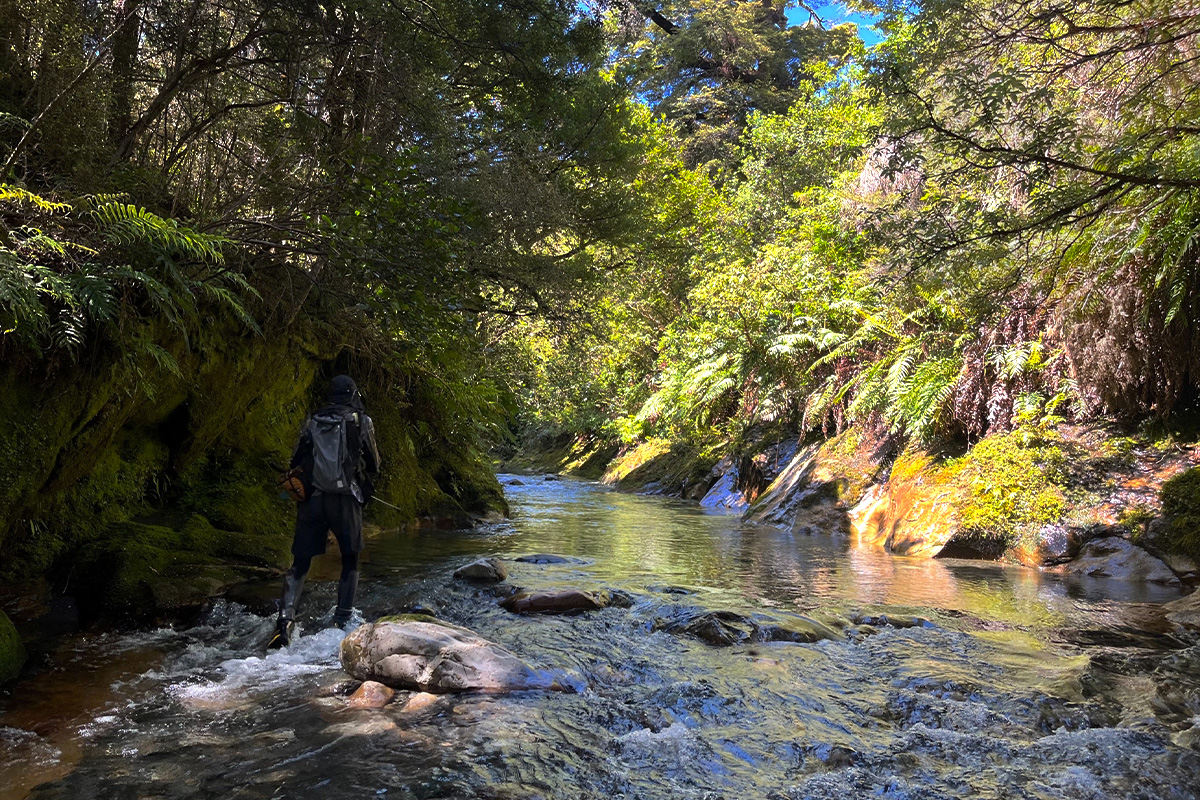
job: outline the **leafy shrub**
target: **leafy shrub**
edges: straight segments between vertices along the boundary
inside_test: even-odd
[[[1194,467],[1169,480],[1163,486],[1160,493],[1164,513],[1169,519],[1162,543],[1167,551],[1185,554],[1200,561],[1200,467]]]
[[[1057,521],[1065,511],[1066,501],[1061,484],[1064,477],[1065,453],[1058,445],[1025,446],[1020,431],[981,440],[967,455],[948,464],[945,477],[963,490],[968,499],[960,509],[960,518],[964,528],[991,538],[1012,539],[1023,526],[1044,524]]]

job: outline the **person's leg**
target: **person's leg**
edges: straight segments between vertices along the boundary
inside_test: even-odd
[[[285,585],[280,607],[280,619],[294,620],[296,611],[307,573],[311,565],[312,556],[294,556],[293,563],[285,575]]]
[[[359,575],[359,553],[351,550],[342,549],[342,568],[338,586],[337,605],[334,616],[334,625],[343,626],[348,623],[352,613]]]
[[[362,548],[362,507],[353,496],[341,495],[339,500],[336,514],[331,514],[331,527],[339,546],[342,557],[342,568],[338,587],[337,606],[334,616],[334,624],[340,627],[348,623],[352,613],[359,575],[359,555]]]
[[[285,575],[283,594],[280,603],[280,610],[275,633],[268,645],[269,648],[285,647],[290,643],[294,630],[295,616],[307,573],[313,557],[324,552],[324,544],[329,526],[326,518],[324,498],[317,496],[297,505],[297,519],[292,548],[293,564]]]

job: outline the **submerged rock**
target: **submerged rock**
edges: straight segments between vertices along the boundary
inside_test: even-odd
[[[730,611],[701,611],[697,609],[685,609],[683,618],[656,620],[653,629],[693,637],[713,646],[722,647],[748,643],[783,642],[810,643],[822,640],[834,640],[842,638],[838,632],[816,620],[798,615],[781,620],[756,619]]]
[[[466,691],[507,691],[556,687],[551,677],[534,671],[516,656],[499,645],[476,636],[473,632],[441,622],[402,620],[378,622],[361,626],[342,641],[340,656],[343,668],[354,677],[366,681],[377,681],[394,688],[411,689],[434,693]]]
[[[502,600],[499,605],[512,612],[519,614],[560,614],[578,611],[597,610],[611,606],[628,607],[632,604],[632,600],[622,593],[605,590],[592,592],[579,590],[565,590],[554,592],[520,592]]]
[[[454,573],[454,577],[465,580],[484,582],[500,582],[507,579],[509,573],[501,560],[493,557],[478,560],[459,568]]]
[[[857,615],[851,620],[857,625],[864,625],[876,628],[885,626],[899,629],[919,627],[935,627],[928,619],[913,615],[881,614],[877,615]]]
[[[514,559],[516,562],[542,565],[553,564],[576,564],[583,563],[578,559],[559,555],[549,554],[532,554]]]
[[[380,682],[368,680],[363,682],[359,687],[349,698],[347,704],[353,708],[372,709],[381,708],[389,703],[395,695],[395,691]]]
[[[1076,559],[1059,567],[1056,571],[1066,574],[1076,574],[1125,580],[1138,580],[1169,585],[1179,585],[1179,579],[1167,565],[1142,548],[1120,537],[1111,536],[1095,540],[1085,545]]]

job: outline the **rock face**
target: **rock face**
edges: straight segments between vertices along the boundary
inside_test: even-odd
[[[376,681],[365,681],[359,687],[348,699],[348,706],[355,708],[373,709],[385,707],[395,696],[395,691],[387,686]]]
[[[847,534],[851,531],[849,509],[859,501],[879,470],[880,444],[860,436],[858,432],[851,429],[817,446],[813,445],[799,450],[787,466],[772,482],[746,514],[747,520],[783,526],[799,533],[812,534],[822,533]]]
[[[382,621],[361,626],[344,639],[341,646],[341,662],[344,669],[355,678],[365,681],[377,681],[391,687],[437,693],[469,691],[497,692],[554,687],[552,678],[534,671],[516,656],[499,645],[480,638],[468,630],[442,623],[406,620]]]
[[[1027,566],[1038,567],[1056,565],[1068,561],[1076,556],[1090,533],[1086,530],[1074,529],[1058,524],[1048,524],[1043,526],[1032,536],[1021,540],[1014,545],[1008,555],[1017,561]]]
[[[798,443],[792,440],[786,440],[772,445],[753,455],[747,454],[737,457],[726,456],[713,467],[706,478],[697,487],[703,486],[706,491],[698,497],[684,494],[698,500],[703,507],[743,511],[757,501],[784,470],[795,460]]]
[[[13,680],[18,676],[26,660],[26,652],[21,639],[11,622],[4,612],[0,611],[0,684]]]
[[[1120,537],[1110,536],[1086,544],[1076,559],[1061,566],[1055,570],[1067,574],[1076,574],[1127,580],[1138,580],[1169,585],[1179,585],[1179,579],[1166,564],[1143,549]]]
[[[1191,594],[1163,606],[1167,619],[1176,624],[1194,631],[1200,631],[1200,591],[1196,591]]]
[[[932,557],[938,555],[959,530],[954,492],[944,487],[922,485],[918,482],[893,482],[874,486],[849,513],[852,532],[860,544],[880,546],[896,554],[919,557]]]
[[[566,590],[555,592],[521,592],[500,601],[500,605],[511,612],[519,614],[558,614],[601,609],[611,606],[626,607],[632,604],[631,600],[622,594],[605,590],[593,592],[579,590]]]
[[[475,561],[460,568],[454,572],[454,577],[465,580],[481,582],[501,582],[507,579],[509,573],[501,560],[497,558],[486,558]]]
[[[1185,555],[1170,553],[1163,553],[1160,556],[1164,563],[1179,576],[1185,580],[1195,582],[1200,576],[1200,566],[1197,565],[1196,561]]]

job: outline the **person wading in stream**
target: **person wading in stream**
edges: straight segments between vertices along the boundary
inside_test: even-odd
[[[363,546],[362,522],[363,506],[373,492],[373,482],[379,473],[380,459],[371,418],[367,415],[356,384],[350,376],[340,375],[332,380],[327,395],[327,405],[307,418],[291,460],[291,471],[283,477],[288,491],[298,502],[297,517],[292,547],[293,563],[286,575],[276,630],[268,648],[286,647],[293,639],[296,610],[312,558],[325,552],[328,532],[333,531],[341,553],[342,565],[333,622],[341,628],[350,621],[359,573],[359,556]]]

